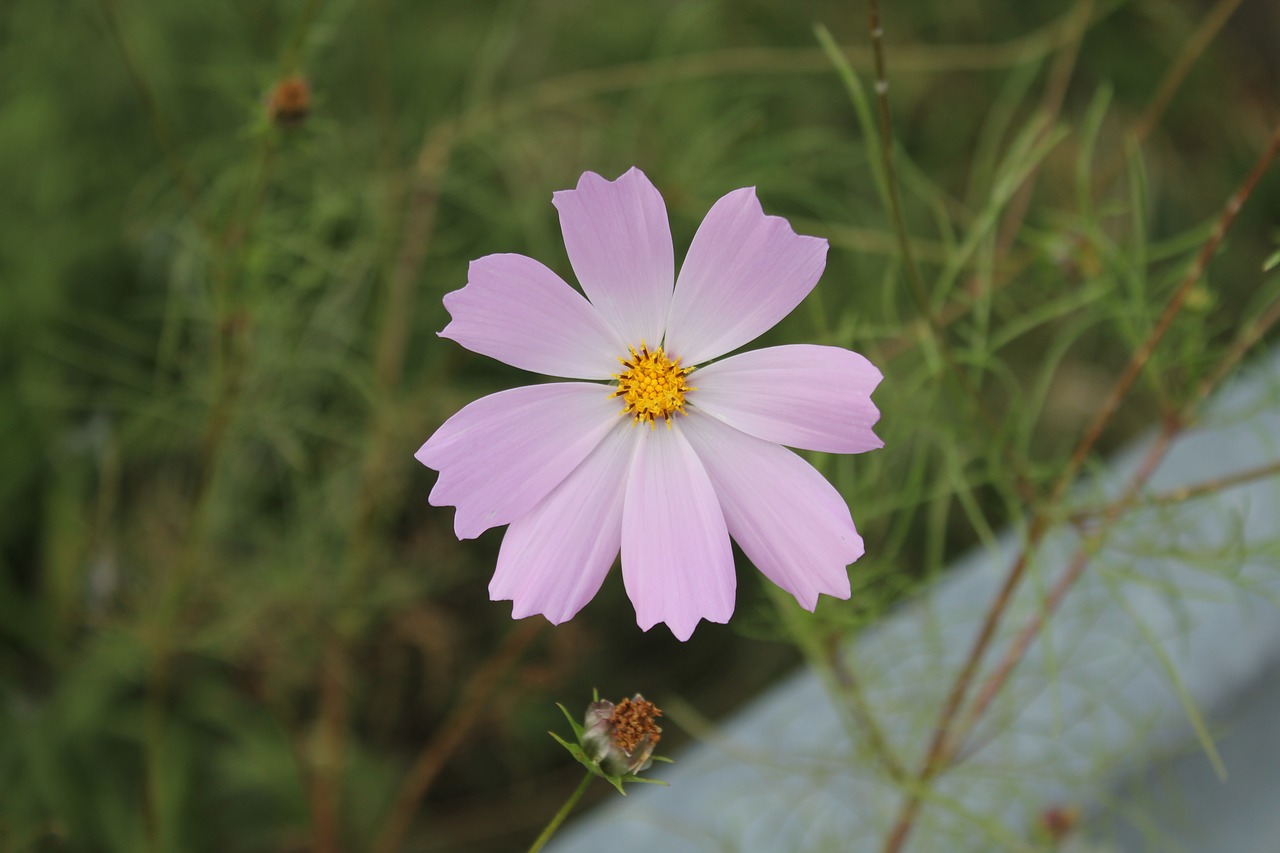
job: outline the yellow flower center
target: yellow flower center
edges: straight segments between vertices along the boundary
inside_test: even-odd
[[[659,417],[670,423],[672,412],[684,414],[685,394],[696,389],[687,385],[685,379],[695,368],[680,366],[680,359],[669,360],[660,346],[651,352],[643,341],[640,350],[630,346],[630,359],[619,359],[625,369],[621,374],[613,374],[619,385],[610,397],[620,397],[624,403],[623,414],[633,414],[633,422],[648,421],[652,427]]]

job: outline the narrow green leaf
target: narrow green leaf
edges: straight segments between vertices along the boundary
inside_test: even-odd
[[[1265,259],[1262,266],[1262,270],[1265,272],[1269,272],[1280,265],[1280,249],[1278,249]]]
[[[1195,733],[1201,747],[1214,769],[1220,782],[1227,781],[1227,771],[1201,714],[1176,668],[1167,653],[1164,646],[1118,588],[1114,580],[1102,573],[1113,598],[1127,613],[1157,658],[1180,702]]]

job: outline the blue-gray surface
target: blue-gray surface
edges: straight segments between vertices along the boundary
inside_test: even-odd
[[[1273,476],[1179,505],[1135,511],[1120,524],[1022,663],[978,732],[980,747],[938,782],[912,836],[911,851],[973,851],[1036,849],[1034,825],[1048,807],[1077,806],[1087,815],[1075,844],[1090,850],[1172,850],[1256,853],[1280,851],[1280,488]],[[699,744],[654,769],[671,787],[644,786],[571,824],[548,849],[563,853],[609,851],[858,851],[879,849],[902,798],[814,674],[803,672],[785,681]],[[1015,534],[964,558],[933,589],[854,641],[849,657],[894,748],[915,767],[946,689],[1019,545]],[[1213,400],[1204,422],[1177,442],[1151,483],[1156,492],[1210,480],[1280,459],[1280,357],[1246,371]],[[993,648],[1000,649],[1030,614],[1080,544],[1078,532],[1063,528],[1042,547]],[[1141,456],[1141,445],[1123,454],[1076,497],[1083,503],[1119,493]],[[1219,742],[1229,781],[1221,782],[1193,735],[1187,703],[1194,704]]]

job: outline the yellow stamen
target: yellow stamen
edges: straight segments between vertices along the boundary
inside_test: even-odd
[[[685,414],[685,394],[696,389],[684,382],[694,367],[681,367],[679,358],[669,361],[661,346],[650,352],[643,340],[640,349],[630,347],[630,359],[619,359],[626,370],[613,376],[618,380],[618,388],[610,397],[620,397],[624,402],[623,414],[633,414],[633,423],[648,421],[652,429],[658,417],[664,419],[669,429],[672,413]]]

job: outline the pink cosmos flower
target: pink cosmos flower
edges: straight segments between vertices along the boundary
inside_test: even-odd
[[[456,507],[455,532],[462,540],[507,523],[490,592],[492,600],[512,600],[514,619],[540,613],[555,625],[570,619],[597,593],[620,550],[623,581],[643,630],[664,621],[680,641],[689,638],[700,619],[724,623],[733,613],[736,583],[730,536],[761,572],[812,611],[820,593],[849,598],[848,566],[865,551],[842,496],[809,463],[783,446],[838,453],[859,453],[883,446],[872,430],[880,414],[869,398],[882,374],[858,353],[830,346],[791,345],[746,352],[701,366],[757,338],[791,312],[815,286],[825,266],[826,240],[796,234],[784,218],[764,215],[753,188],[734,190],[714,204],[697,231],[677,278],[665,202],[647,177],[635,167],[613,182],[587,171],[574,189],[554,193],[567,252],[586,298],[539,261],[517,254],[492,254],[470,263],[467,286],[443,298],[452,320],[440,334],[475,352],[536,373],[579,380],[526,386],[480,398],[449,418],[415,454],[421,463],[440,472],[429,501]]]

